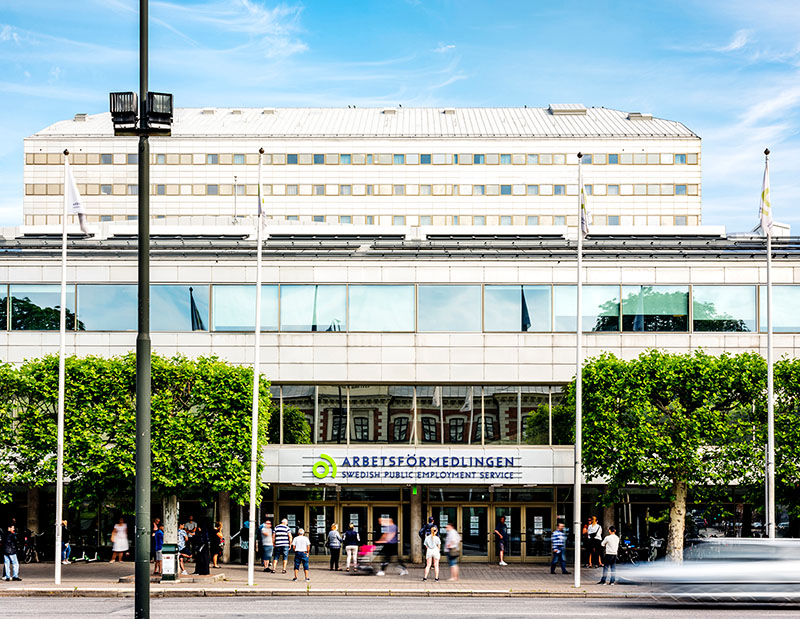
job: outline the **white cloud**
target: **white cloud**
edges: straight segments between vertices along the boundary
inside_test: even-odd
[[[453,44],[444,44],[440,42],[438,47],[432,50],[435,53],[445,53],[455,49],[457,47]]]
[[[717,52],[730,52],[739,50],[746,46],[750,39],[750,30],[742,29],[736,32],[732,40],[725,46],[714,48]]]
[[[15,28],[9,25],[3,25],[2,29],[0,29],[0,41],[6,42],[8,41],[12,41],[16,43],[20,43],[20,38],[18,33]]]

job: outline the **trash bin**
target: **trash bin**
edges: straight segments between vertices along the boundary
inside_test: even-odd
[[[178,553],[177,544],[172,544],[164,543],[162,549],[162,581],[174,581],[178,579]]]

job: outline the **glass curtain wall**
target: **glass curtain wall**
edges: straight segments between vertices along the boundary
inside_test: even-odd
[[[209,285],[155,285],[150,288],[150,318],[152,331],[176,332],[203,331],[209,330]]]
[[[61,289],[60,285],[28,285],[12,284],[10,288],[11,304],[11,329],[16,330],[60,330],[60,299]],[[67,287],[66,304],[66,330],[75,330],[76,326],[75,317],[75,285],[70,283]],[[77,330],[85,330],[84,324],[78,320]]]
[[[773,331],[778,332],[800,332],[800,314],[798,310],[800,306],[800,286],[773,285]],[[759,286],[759,304],[760,308],[759,329],[764,333],[767,329],[767,291],[766,286]]]
[[[693,330],[699,332],[750,332],[755,331],[756,316],[756,303],[755,288],[751,286],[709,286],[695,285],[692,289]]]
[[[255,327],[254,322],[256,300],[255,293],[255,285],[215,285],[213,289],[212,302],[212,312],[213,330],[218,331],[253,331]],[[261,293],[261,331],[278,331],[278,285],[263,285]]]
[[[137,320],[138,298],[137,286],[132,284],[108,285],[88,284],[90,285],[78,285],[78,291],[77,304],[80,321],[88,331],[133,331],[137,329]]]
[[[582,328],[584,332],[619,331],[619,286],[610,286],[588,285],[582,287],[583,291],[582,302]],[[555,286],[553,294],[554,298],[554,331],[561,332],[568,332],[575,331],[577,326],[576,320],[577,286]]]
[[[478,332],[482,331],[481,308],[481,285],[419,285],[418,290],[418,311],[417,330],[421,332]]]
[[[654,331],[667,332],[688,331],[688,325],[689,293],[688,286],[622,286],[622,310],[623,316],[622,323],[623,331]]]
[[[6,285],[0,284],[0,331],[4,331],[8,329],[8,286]]]
[[[342,285],[282,285],[280,289],[280,327],[282,331],[333,332],[347,330],[346,313],[346,287]]]

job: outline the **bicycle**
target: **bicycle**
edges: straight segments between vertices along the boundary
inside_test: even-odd
[[[626,539],[621,541],[618,551],[617,558],[618,564],[629,564],[637,567],[639,563],[638,550],[636,547],[631,541]]]
[[[23,563],[28,564],[32,562],[41,562],[36,540],[37,538],[42,536],[44,533],[33,533],[29,530],[24,530],[22,556]]]
[[[650,546],[648,551],[647,560],[648,562],[652,562],[658,559],[659,550],[663,545],[664,539],[654,536],[650,536]]]

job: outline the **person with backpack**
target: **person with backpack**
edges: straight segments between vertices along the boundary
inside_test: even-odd
[[[603,563],[601,557],[602,527],[598,522],[596,516],[590,516],[587,528],[588,556],[588,563],[587,567],[603,567]]]
[[[352,560],[354,572],[357,568],[357,560],[359,544],[361,540],[358,532],[355,528],[354,523],[350,522],[348,529],[344,534],[343,543],[346,553],[346,572],[350,572],[350,565]]]
[[[419,531],[418,534],[421,540],[424,542],[425,538],[429,535],[431,531],[435,526],[435,520],[432,515],[427,518],[427,523],[422,526]]]

